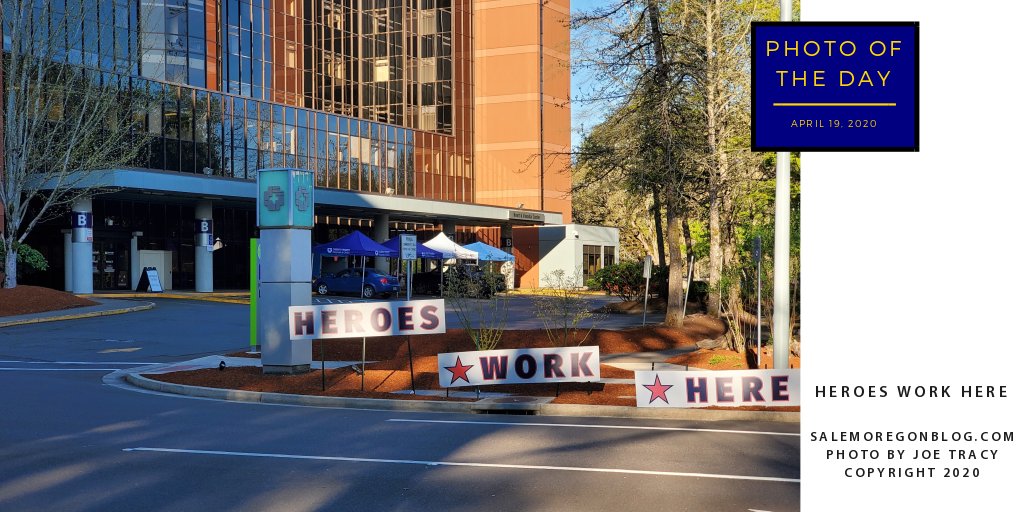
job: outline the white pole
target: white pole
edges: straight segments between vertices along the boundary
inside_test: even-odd
[[[407,297],[407,301],[411,301],[412,279],[411,264],[411,260],[406,260],[406,275]]]
[[[790,278],[789,274],[790,246],[790,152],[778,152],[777,157],[775,230],[774,253],[774,270],[773,321],[774,329],[773,352],[773,368],[778,369],[788,369],[790,348],[789,329]],[[792,0],[780,0],[780,21],[792,21]]]

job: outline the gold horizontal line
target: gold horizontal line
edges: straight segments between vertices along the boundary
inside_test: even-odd
[[[848,106],[855,107],[895,107],[897,103],[843,103],[839,102],[829,103],[773,103],[773,106],[780,107],[807,107],[811,106],[818,107],[816,106],[827,107],[844,107]]]

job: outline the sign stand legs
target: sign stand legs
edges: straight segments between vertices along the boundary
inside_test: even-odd
[[[409,366],[411,386],[412,394],[416,395],[415,380],[415,376],[413,368],[413,358],[411,346],[411,336],[407,336],[407,347],[409,362]]]
[[[365,378],[366,346],[366,339],[365,336],[362,340],[362,349],[361,372],[360,371],[361,378],[361,391],[364,391]]]
[[[322,391],[325,391],[326,387],[325,380],[325,366],[324,345],[324,341],[321,337],[320,343],[321,361],[322,385]]]

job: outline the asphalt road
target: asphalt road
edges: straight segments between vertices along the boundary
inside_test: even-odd
[[[799,426],[794,424],[702,422],[363,411],[224,402],[162,395],[130,389],[110,378],[111,371],[144,363],[163,362],[245,347],[247,312],[246,306],[166,300],[152,310],[134,314],[0,329],[0,510],[78,511],[83,510],[221,511],[404,510],[626,511],[637,510],[708,511],[791,511],[799,509]]]

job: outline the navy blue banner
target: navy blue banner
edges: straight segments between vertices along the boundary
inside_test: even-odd
[[[751,146],[753,151],[919,151],[918,22],[754,22],[751,27],[752,43],[751,75],[752,79]]]

